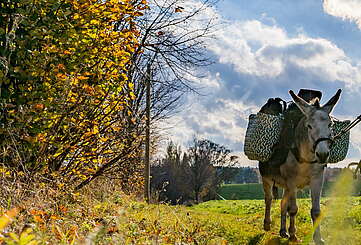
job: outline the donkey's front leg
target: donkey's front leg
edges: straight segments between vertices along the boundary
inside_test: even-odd
[[[312,204],[311,215],[314,226],[316,226],[315,233],[314,231],[313,238],[314,242],[318,245],[322,245],[325,243],[324,242],[321,236],[320,229],[320,222],[319,218],[321,213],[320,206],[320,198],[323,185],[324,175],[324,167],[322,166],[318,166],[316,165],[313,171],[313,175],[312,176],[310,185],[311,189],[311,194]]]
[[[297,191],[295,190],[293,190],[290,194],[288,209],[288,211],[290,218],[290,224],[289,229],[290,241],[298,241],[297,237],[296,236],[296,231],[295,218],[298,211],[298,208],[296,199]]]
[[[265,212],[264,225],[264,229],[265,231],[269,231],[270,230],[271,222],[271,206],[273,197],[272,195],[272,191],[273,181],[266,178],[262,178],[263,185],[265,197]]]
[[[287,233],[286,226],[286,222],[288,206],[290,194],[289,190],[287,189],[288,188],[284,189],[283,197],[281,201],[281,223],[280,232],[280,236],[284,238],[288,238],[289,237]]]

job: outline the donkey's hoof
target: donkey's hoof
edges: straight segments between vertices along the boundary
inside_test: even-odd
[[[264,223],[264,230],[266,231],[270,231],[271,227],[271,224],[269,223]]]
[[[316,243],[314,244],[319,245],[324,245],[325,243],[323,239],[318,239],[313,241]]]
[[[282,238],[289,238],[289,235],[288,235],[286,230],[280,230],[280,233],[279,233]]]
[[[289,241],[292,242],[299,242],[299,241],[296,235],[292,234],[294,235],[290,235]]]

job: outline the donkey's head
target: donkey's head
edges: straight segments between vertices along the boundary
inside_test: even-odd
[[[307,128],[309,145],[312,147],[312,152],[318,163],[323,163],[327,162],[330,151],[332,133],[331,128],[332,122],[329,114],[330,114],[339,99],[341,92],[340,88],[335,95],[325,104],[322,107],[319,103],[318,98],[308,103],[300,97],[296,95],[293,91],[289,91],[295,103],[301,111],[305,116],[305,119],[301,122],[303,122],[303,127]]]

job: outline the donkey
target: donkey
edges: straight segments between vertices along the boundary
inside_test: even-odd
[[[332,141],[331,128],[332,122],[330,115],[341,94],[340,88],[335,95],[324,105],[320,106],[318,97],[309,103],[297,95],[291,90],[289,92],[292,97],[294,102],[303,114],[302,118],[294,129],[294,141],[290,150],[284,163],[280,164],[274,164],[267,162],[259,162],[259,167],[262,178],[265,197],[265,207],[264,230],[270,230],[271,219],[270,215],[271,205],[273,197],[272,188],[275,185],[284,189],[283,196],[281,202],[281,218],[280,237],[289,238],[290,241],[297,241],[295,222],[295,217],[298,211],[298,207],[296,201],[297,190],[310,185],[312,204],[311,215],[314,226],[317,226],[313,235],[313,239],[317,245],[325,244],[321,236],[319,223],[317,219],[320,215],[320,197],[323,184],[324,169],[327,163],[328,158]],[[286,220],[288,212],[290,219],[288,234],[286,228]]]

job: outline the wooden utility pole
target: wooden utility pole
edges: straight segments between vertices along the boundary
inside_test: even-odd
[[[145,153],[145,164],[144,177],[145,183],[144,188],[144,197],[147,203],[151,202],[150,201],[150,113],[151,91],[151,63],[149,63],[147,67],[146,76],[146,132]]]

